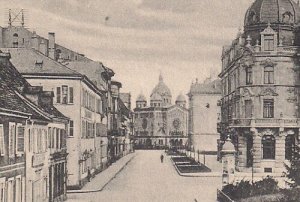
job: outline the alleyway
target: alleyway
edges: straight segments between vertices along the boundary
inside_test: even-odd
[[[136,157],[126,166],[122,172],[105,187],[103,191],[94,193],[74,194],[68,194],[68,202],[79,202],[83,201],[88,202],[98,202],[102,201],[107,202],[109,201],[114,202],[133,202],[194,202],[197,200],[199,202],[211,202],[216,201],[216,190],[221,184],[221,178],[185,177],[180,177],[173,167],[169,158],[165,158],[165,162],[161,165],[159,158],[162,151],[136,151]]]

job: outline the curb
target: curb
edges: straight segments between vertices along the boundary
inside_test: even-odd
[[[175,164],[175,163],[172,158],[170,158],[174,167],[178,174],[179,175],[182,177],[220,177],[222,176],[221,173],[217,172],[213,172],[199,173],[195,174],[197,173],[191,173],[187,174],[181,173]]]
[[[100,189],[94,190],[73,190],[67,191],[67,194],[72,194],[87,193],[101,192],[113,179],[115,179],[118,174],[131,162],[136,155],[133,155],[117,172],[113,175],[111,179],[108,180]]]

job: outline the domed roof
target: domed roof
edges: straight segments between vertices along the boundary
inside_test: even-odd
[[[178,97],[176,98],[176,102],[186,102],[186,99],[184,95],[182,94],[178,95]]]
[[[142,94],[141,94],[137,97],[136,102],[146,102],[146,97]]]
[[[164,83],[162,75],[160,75],[159,79],[159,83],[156,85],[151,94],[151,98],[152,96],[152,95],[157,93],[158,94],[162,96],[170,96],[171,98],[171,92],[167,85]]]
[[[235,151],[235,148],[234,145],[231,143],[232,142],[227,140],[223,146],[222,149],[223,152]]]
[[[151,95],[151,101],[162,101],[163,100],[161,95],[157,93],[155,93]]]
[[[295,24],[299,23],[300,19],[300,7],[292,0],[256,0],[250,7],[247,11],[245,17],[244,25],[246,26],[254,24],[265,23],[276,23],[291,24]]]

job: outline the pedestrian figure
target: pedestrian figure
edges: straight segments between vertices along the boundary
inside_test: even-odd
[[[163,153],[162,155],[161,153],[160,160],[161,158],[161,163],[163,163],[164,157]]]
[[[91,176],[91,172],[89,167],[88,169],[87,176],[88,182],[90,182]]]

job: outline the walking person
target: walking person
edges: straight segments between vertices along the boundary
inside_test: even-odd
[[[161,158],[161,163],[163,163],[164,157],[163,153],[162,155],[161,153],[160,160]]]
[[[88,182],[90,182],[91,177],[91,173],[90,168],[88,168],[87,175]]]

